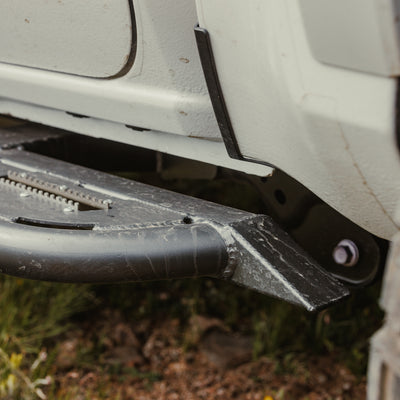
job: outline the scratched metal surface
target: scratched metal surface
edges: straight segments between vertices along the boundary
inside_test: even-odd
[[[10,128],[0,128],[0,149],[9,149],[20,145],[53,139],[57,139],[71,133],[61,130],[47,127],[44,130],[42,125],[24,124],[22,123],[21,125],[17,125]]]
[[[242,262],[233,275],[232,280],[239,284],[245,283],[261,293],[275,293],[275,297],[284,298],[293,303],[300,304],[310,311],[323,306],[328,298],[332,303],[342,298],[344,292],[339,290],[336,282],[328,272],[316,267],[316,263],[304,251],[300,251],[298,247],[288,234],[275,224],[272,219],[264,216],[258,216],[248,221],[233,224],[235,231],[234,235],[243,257],[248,259],[247,263],[254,266],[250,269],[244,267],[246,263]]]
[[[172,192],[14,148],[0,151],[0,190],[0,272],[35,279],[68,282],[112,282],[166,279],[200,276],[212,276],[233,281],[241,285],[304,307],[311,311],[324,307],[348,295],[348,290],[320,267],[268,216],[257,215]],[[107,201],[107,207],[82,211],[77,207],[71,207],[67,197],[53,195],[25,184],[26,182],[34,184],[38,180],[48,188],[56,187],[63,188],[60,193],[74,193],[75,199],[95,198],[94,205]],[[17,182],[22,173],[25,177],[24,184]]]

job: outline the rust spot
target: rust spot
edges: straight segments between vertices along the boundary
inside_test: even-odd
[[[179,111],[179,114],[186,116],[189,115],[184,111]]]
[[[23,20],[27,23],[30,23],[30,20],[26,18]]]
[[[180,61],[184,63],[188,63],[191,61],[189,59],[182,57],[178,59],[180,60]]]

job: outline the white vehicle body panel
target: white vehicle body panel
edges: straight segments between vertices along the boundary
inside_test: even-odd
[[[307,34],[314,57],[325,63],[386,76],[393,76],[400,74],[399,17],[399,0],[299,0]]]
[[[132,45],[132,24],[129,0],[115,0],[111,1],[101,0],[70,0],[66,1],[60,0],[1,0],[0,5],[0,61],[2,62],[86,76],[106,78],[118,74],[129,61]]]
[[[11,109],[13,114],[31,120],[78,133],[82,133],[99,138],[105,138],[128,144],[158,151],[240,171],[250,174],[264,177],[269,175],[273,172],[272,168],[264,165],[233,159],[229,157],[222,142],[193,138],[152,130],[147,131],[133,130],[122,124],[95,118],[74,118],[62,111],[33,106],[28,104],[5,101],[0,101],[0,114],[8,114]]]
[[[297,179],[332,206],[366,229],[388,238],[398,229],[393,217],[397,201],[400,196],[400,172],[394,136],[397,80],[325,65],[314,58],[308,41],[298,1],[286,0],[255,1],[252,7],[246,7],[238,0],[198,0],[199,24],[209,31],[222,89],[240,150],[245,157],[257,160],[267,160]]]
[[[114,79],[103,80],[69,75],[0,63],[0,96],[55,109],[62,110],[139,127],[187,136],[202,137],[219,140],[219,133],[209,98],[199,59],[193,31],[193,27],[197,20],[194,1],[176,0],[169,0],[161,2],[156,0],[145,1],[134,1],[138,40],[135,61],[130,71],[124,76]]]
[[[212,109],[192,29],[197,22],[209,32],[219,78],[237,142],[243,156],[254,161],[274,165],[297,179],[333,207],[366,229],[388,239],[398,228],[392,218],[400,192],[400,171],[394,139],[397,79],[384,76],[384,69],[376,70],[369,65],[358,69],[369,70],[372,74],[348,69],[355,67],[353,60],[343,68],[322,63],[312,52],[313,35],[318,35],[318,29],[306,29],[307,17],[303,18],[300,0],[258,0],[248,3],[237,0],[166,0],[133,0],[138,36],[136,58],[132,67],[124,76],[109,80],[88,78],[0,63],[0,112],[81,133],[136,145],[236,169],[261,176],[269,174],[272,168],[254,163],[229,159]],[[330,63],[340,65],[344,59],[339,51]],[[89,118],[77,118],[65,112],[85,115]],[[137,131],[126,125],[148,129]],[[396,43],[397,37],[392,37],[392,43]]]

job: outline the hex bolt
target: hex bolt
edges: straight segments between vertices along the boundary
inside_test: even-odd
[[[332,255],[335,262],[340,265],[348,267],[352,267],[356,265],[359,259],[359,251],[357,245],[352,241],[348,239],[342,239],[337,245],[334,249]]]

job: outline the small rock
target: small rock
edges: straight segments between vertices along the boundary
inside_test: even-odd
[[[143,359],[142,357],[135,348],[128,346],[119,346],[109,350],[104,356],[104,362],[108,364],[118,365],[122,365],[130,367],[143,363]]]
[[[195,315],[190,319],[189,324],[189,328],[185,334],[185,342],[193,345],[197,345],[202,337],[205,333],[212,329],[217,329],[221,331],[228,332],[228,329],[221,320],[214,318],[210,318],[198,315]]]
[[[204,335],[199,345],[201,352],[203,352],[207,359],[218,367],[222,369],[232,368],[251,360],[252,356],[252,339],[249,337],[239,336],[235,336],[228,333],[214,330]]]
[[[140,343],[138,339],[136,337],[129,325],[124,323],[118,323],[115,327],[110,336],[117,345],[129,346],[130,347],[140,348]]]
[[[342,387],[344,391],[348,391],[350,390],[352,385],[351,384],[350,382],[345,382],[342,386]]]
[[[60,344],[58,353],[56,359],[56,366],[61,369],[69,369],[75,366],[77,358],[78,352],[77,348],[79,342],[78,338],[66,340]]]
[[[188,367],[186,363],[187,362],[181,361],[178,362],[170,363],[167,368],[167,372],[171,372],[175,374],[180,375],[185,372],[187,371]]]

